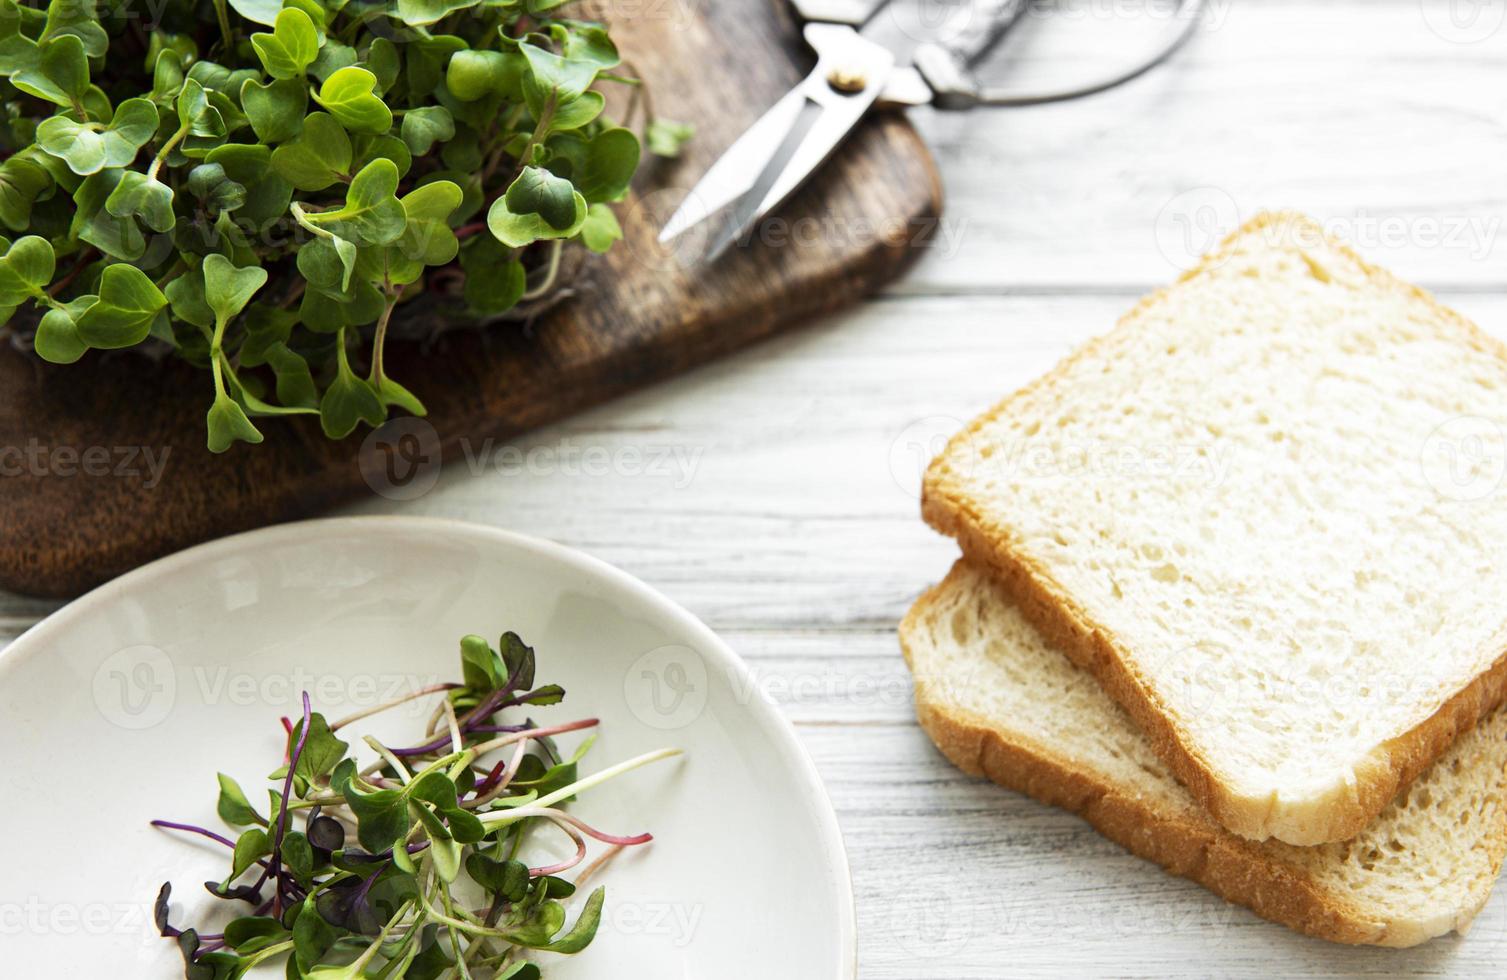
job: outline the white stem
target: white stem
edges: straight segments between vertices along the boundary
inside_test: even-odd
[[[593,774],[538,799],[527,809],[543,808],[578,794],[629,771],[654,762],[683,754],[679,748],[665,748],[638,756]],[[482,814],[479,818],[488,830],[510,823],[529,815],[513,810],[500,810]]]
[[[395,769],[405,785],[411,781],[412,775],[404,763],[395,755],[372,736],[368,735],[364,739],[368,745],[372,748]]]

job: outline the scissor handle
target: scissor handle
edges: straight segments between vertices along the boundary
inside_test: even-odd
[[[915,66],[934,93],[933,104],[942,109],[965,109],[981,106],[1024,106],[1071,100],[1114,88],[1141,75],[1165,61],[1186,42],[1197,25],[1206,0],[1181,0],[1171,19],[1173,28],[1152,52],[1127,68],[1119,69],[1072,87],[1054,90],[1026,91],[988,87],[979,82],[970,69],[981,51],[970,57],[953,44],[925,44],[914,52]],[[987,0],[987,2],[1008,2],[1008,0]]]
[[[957,64],[967,67],[982,59],[1007,33],[1029,6],[1029,0],[972,0],[968,22],[951,38],[938,44],[950,53]]]

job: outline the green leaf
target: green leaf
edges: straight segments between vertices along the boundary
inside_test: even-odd
[[[505,196],[494,201],[488,213],[487,220],[488,228],[499,241],[512,248],[519,248],[540,240],[569,238],[576,234],[585,223],[589,207],[580,193],[572,192],[574,219],[567,228],[556,228],[538,214],[516,214],[510,210]]]
[[[71,301],[62,309],[50,309],[42,317],[33,340],[34,349],[40,357],[52,363],[66,364],[76,362],[87,351],[87,346],[77,333],[76,319],[94,300],[94,296],[83,296]]]
[[[368,382],[352,373],[347,366],[341,365],[336,377],[328,386],[320,402],[321,425],[327,437],[339,440],[348,435],[363,421],[374,427],[379,425],[386,419],[386,411],[377,395]]]
[[[603,203],[594,203],[589,206],[587,219],[580,231],[581,239],[592,252],[606,253],[616,241],[621,240],[623,232],[619,223],[609,206]]]
[[[372,853],[380,853],[390,849],[408,833],[411,826],[406,799],[399,790],[381,789],[366,793],[361,792],[352,784],[345,789],[343,794],[358,822],[358,838],[363,848]]]
[[[398,408],[417,417],[427,416],[427,409],[419,398],[406,388],[389,377],[383,377],[380,387],[374,385],[374,389],[384,406]],[[479,840],[484,834],[477,832],[475,839]]]
[[[72,34],[80,38],[86,54],[92,58],[100,58],[105,55],[108,45],[109,37],[99,22],[96,7],[96,0],[51,0],[47,7],[47,14],[44,29],[39,40],[45,41],[55,37]]]
[[[73,172],[80,175],[89,175],[107,167],[120,168],[130,164],[138,152],[155,134],[158,124],[158,110],[149,100],[134,97],[121,103],[108,126],[102,129],[98,123],[79,123],[63,115],[51,116],[37,127],[37,144],[49,154],[65,161]]]
[[[590,204],[620,200],[625,196],[640,162],[640,146],[638,140],[630,130],[615,127],[603,130],[586,143],[584,157],[578,170],[570,175],[575,187]]]
[[[267,346],[266,360],[276,374],[276,395],[282,406],[310,409],[317,412],[319,395],[307,360],[280,341]]]
[[[267,282],[268,272],[262,267],[237,268],[222,254],[213,254],[204,259],[203,270],[205,301],[220,323],[227,322],[240,312],[255,293]]]
[[[515,215],[538,215],[552,228],[557,230],[571,227],[575,222],[575,191],[570,181],[557,176],[542,168],[529,166],[524,168],[507,190],[503,199],[509,212]]]
[[[308,784],[316,779],[329,776],[346,755],[349,745],[335,736],[322,714],[315,712],[311,714],[309,734],[295,770],[295,776]],[[301,718],[288,737],[289,752],[295,746],[302,732],[303,723]]]
[[[108,169],[85,178],[74,194],[75,213],[70,233],[76,237],[95,246],[112,258],[128,262],[138,260],[145,252],[145,240],[135,221],[130,218],[111,215],[105,205],[108,198],[123,178],[123,171]]]
[[[217,775],[220,789],[217,807],[217,814],[230,825],[240,826],[265,823],[248,801],[238,783],[233,778],[221,773]]]
[[[267,833],[259,828],[252,828],[243,832],[237,840],[234,848],[231,874],[226,880],[227,885],[239,877],[259,860],[270,855],[272,850],[271,841]]]
[[[258,32],[251,35],[252,46],[269,75],[276,79],[300,79],[318,55],[321,37],[308,13],[295,7],[285,7],[275,16],[273,32],[269,33]]]
[[[354,141],[357,148],[356,162],[352,165],[356,171],[363,169],[368,163],[378,159],[386,159],[394,163],[400,178],[408,172],[412,165],[413,155],[406,144],[401,138],[388,134],[377,136],[364,135]]]
[[[421,156],[429,153],[435,142],[446,142],[455,136],[454,120],[449,111],[442,106],[433,106],[412,109],[405,113],[400,128],[401,138],[414,155]]]
[[[686,143],[694,137],[694,126],[657,117],[647,128],[645,134],[645,141],[650,152],[655,155],[668,158],[678,157]]]
[[[598,117],[605,107],[605,98],[597,92],[589,91],[575,97],[559,101],[551,118],[550,130],[555,132],[579,129]]]
[[[312,846],[304,833],[297,831],[289,831],[284,838],[281,853],[284,863],[300,882],[307,882],[314,870],[314,855]]]
[[[217,163],[207,163],[196,166],[190,171],[187,182],[188,191],[212,213],[235,210],[244,204],[247,198],[246,188],[240,183],[229,178],[223,166]]]
[[[205,300],[203,272],[201,267],[195,267],[185,272],[168,283],[164,290],[170,304],[172,315],[178,319],[203,328],[211,328],[214,323],[214,314]]]
[[[38,200],[55,188],[55,181],[48,169],[23,150],[0,163],[0,222],[13,231],[22,232],[30,227],[32,210]]]
[[[143,272],[133,266],[117,263],[106,267],[101,275],[98,298],[78,319],[78,334],[90,347],[108,349],[133,346],[146,338],[156,314],[167,305],[166,297]]]
[[[395,195],[399,179],[397,166],[389,159],[379,158],[366,165],[355,177],[347,190],[345,206],[337,210],[319,212],[307,215],[307,220],[350,242],[366,245],[384,245],[393,242],[403,234],[406,222],[406,211]]]
[[[270,157],[274,170],[300,191],[319,191],[347,176],[352,160],[352,144],[346,131],[334,117],[326,113],[314,112],[303,119],[300,133],[297,138],[276,148]]]
[[[527,892],[529,882],[528,865],[516,860],[497,860],[478,852],[474,852],[466,858],[465,866],[468,875],[488,893],[498,895],[510,903],[522,902]]]
[[[174,196],[171,189],[159,181],[139,172],[127,171],[121,174],[118,182],[105,201],[105,209],[112,215],[122,218],[137,216],[152,230],[163,233],[173,230],[176,222],[173,206]]]
[[[227,945],[241,953],[253,953],[283,940],[288,936],[288,932],[277,919],[265,916],[242,916],[226,924],[223,935]]]
[[[446,89],[456,98],[464,102],[474,102],[489,96],[503,93],[511,85],[517,84],[526,63],[518,55],[492,50],[461,50],[452,56],[446,69],[445,80]]]
[[[309,69],[309,73],[322,82],[339,70],[357,64],[358,56],[354,48],[328,36],[321,47],[319,55]]]
[[[300,79],[281,79],[265,84],[249,79],[244,82],[240,93],[242,108],[257,138],[264,143],[283,143],[293,139],[299,134],[308,102],[308,86]]]
[[[458,185],[448,180],[438,180],[420,186],[403,197],[401,202],[406,218],[404,230],[396,245],[404,255],[426,265],[438,266],[447,264],[455,258],[460,245],[448,223],[451,215],[462,201],[463,193]]]
[[[230,6],[239,14],[246,19],[259,24],[270,26],[274,24],[277,16],[282,8],[282,0],[229,0]]]
[[[581,96],[595,80],[599,67],[595,61],[584,57],[566,58],[526,41],[518,45],[527,62],[523,92],[530,113],[539,119],[546,105],[552,100],[558,105]]]
[[[466,274],[463,292],[466,303],[474,312],[486,316],[494,316],[505,312],[516,305],[526,290],[526,270],[518,259],[509,257],[509,250],[492,236],[476,236],[468,241],[461,253],[461,265]]]
[[[220,166],[229,180],[248,186],[265,179],[271,172],[270,161],[271,149],[264,145],[232,143],[218,147],[206,154],[204,163]]]
[[[224,120],[218,109],[211,104],[209,94],[198,81],[191,77],[186,79],[176,101],[176,109],[180,126],[186,129],[189,135],[210,139],[223,139],[227,132]]]
[[[621,63],[621,58],[605,27],[599,24],[577,23],[568,25],[558,24],[551,25],[551,34],[560,45],[564,56],[571,59],[590,61],[600,69],[612,69]]]
[[[398,18],[410,26],[424,27],[434,24],[451,12],[475,6],[477,0],[397,0],[396,9]]]
[[[460,653],[463,682],[470,691],[482,695],[495,691],[505,683],[508,675],[500,655],[494,651],[486,639],[474,634],[468,634],[460,639]]]
[[[338,937],[333,927],[325,921],[316,908],[314,895],[310,895],[300,907],[300,911],[293,925],[294,956],[293,960],[298,970],[305,973],[314,968],[336,941]]]
[[[569,954],[581,951],[592,941],[599,927],[605,896],[605,887],[599,886],[591,893],[571,930],[563,936],[539,948],[553,952]]]
[[[253,444],[263,441],[263,435],[251,422],[240,405],[226,394],[220,393],[206,414],[207,444],[210,451],[216,454],[226,452],[237,440]]]
[[[397,46],[392,40],[386,37],[379,36],[372,39],[364,59],[361,64],[374,74],[377,80],[377,92],[384,95],[397,81],[402,68],[402,59]]]
[[[58,36],[39,44],[32,43],[21,34],[7,40],[14,43],[18,50],[17,62],[20,67],[10,77],[11,84],[26,93],[64,107],[71,107],[82,102],[89,88],[90,80],[87,57],[82,40],[77,35],[68,34]]]
[[[377,82],[375,74],[364,68],[349,66],[335,71],[322,85],[313,98],[333,115],[341,124],[351,131],[375,134],[385,133],[392,125],[392,113],[375,91]]]
[[[47,240],[38,236],[26,236],[11,244],[0,260],[0,305],[13,307],[40,294],[50,282],[55,270],[55,259],[53,247]]]

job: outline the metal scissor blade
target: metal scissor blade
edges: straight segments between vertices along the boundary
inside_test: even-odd
[[[760,219],[764,198],[769,194],[825,111],[820,105],[807,99],[803,103],[794,122],[752,185],[737,200],[721,231],[706,248],[703,259],[708,262],[716,261],[734,242],[739,240]]]
[[[889,50],[863,38],[850,27],[828,24],[808,24],[804,34],[819,55],[817,68],[752,125],[723,155],[693,189],[659,235],[660,242],[671,240],[766,183],[768,190],[741,205],[730,227],[733,241],[787,197],[829,156],[880,96],[895,61]],[[831,81],[837,77],[853,90],[840,92]],[[805,133],[792,132],[800,124]]]
[[[803,82],[784,96],[732,144],[697,183],[661,231],[658,241],[667,242],[708,218],[746,193],[777,150],[807,102]]]

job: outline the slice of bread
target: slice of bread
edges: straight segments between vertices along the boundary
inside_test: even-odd
[[[1079,814],[1109,839],[1268,918],[1309,934],[1337,942],[1407,947],[1467,926],[1486,901],[1507,850],[1507,708],[1494,712],[1459,740],[1352,841],[1304,847],[1239,838],[1217,825],[1176,780],[1132,722],[1092,678],[1047,644],[985,570],[960,561],[946,579],[917,602],[900,627],[901,645],[914,674],[916,710],[921,724],[942,752],[959,768]]]
[[[1353,837],[1422,770],[1507,694],[1507,497],[1500,485],[1507,458],[1507,349],[1421,291],[1376,270],[1297,215],[1269,215],[1253,220],[1175,285],[1142,301],[1119,325],[968,426],[927,470],[922,507],[927,520],[992,569],[1035,624],[1125,707],[1175,774],[1224,826],[1242,836],[1309,845]]]

